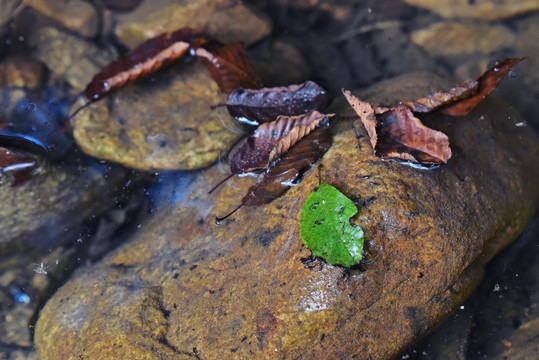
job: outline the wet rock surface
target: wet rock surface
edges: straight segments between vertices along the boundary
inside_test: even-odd
[[[109,201],[96,202],[95,199],[101,195],[107,194],[114,198],[114,191],[109,191],[113,187],[110,181],[119,182],[126,175],[125,170],[113,169],[106,166],[96,164],[92,165],[80,164],[72,168],[52,166],[33,176],[29,181],[22,185],[13,187],[7,182],[0,184],[0,195],[3,200],[3,205],[0,210],[0,252],[5,253],[11,246],[15,249],[28,246],[46,249],[52,249],[66,241],[73,241],[80,229],[80,223],[92,215],[97,215],[104,210],[112,207],[114,203]]]
[[[336,307],[352,309],[354,305],[338,296],[345,296],[334,292],[315,291],[325,283],[316,279],[333,282],[340,291],[359,279],[368,283],[372,267],[360,275],[352,273],[352,282],[345,278],[351,274],[345,271],[340,272],[345,277],[338,277],[335,269],[322,266],[316,261],[307,267],[317,275],[311,278],[319,282],[298,286],[284,295],[267,283],[276,272],[275,268],[285,261],[292,274],[298,271],[303,276],[303,269],[295,259],[289,260],[289,249],[299,259],[310,253],[298,245],[297,233],[288,233],[295,223],[293,212],[300,209],[303,196],[318,183],[311,173],[305,186],[263,208],[243,208],[224,230],[215,229],[211,217],[214,215],[222,215],[235,207],[252,181],[251,178],[233,179],[228,184],[237,188],[224,188],[218,197],[208,197],[203,188],[212,186],[225,175],[223,163],[208,171],[167,172],[152,177],[158,184],[138,181],[138,172],[125,179],[126,189],[118,188],[118,197],[111,197],[110,206],[114,202],[114,209],[101,208],[107,190],[100,192],[89,206],[104,210],[96,217],[91,214],[89,222],[81,219],[71,222],[75,214],[57,206],[70,230],[77,221],[82,224],[81,232],[60,233],[54,242],[66,244],[49,252],[26,245],[39,243],[43,234],[32,235],[29,241],[7,241],[9,252],[0,254],[0,359],[37,359],[31,333],[38,311],[59,285],[63,283],[75,267],[93,263],[131,235],[130,227],[141,226],[143,233],[133,240],[136,247],[128,252],[128,244],[100,265],[83,268],[80,273],[87,273],[88,284],[81,284],[82,274],[74,284],[68,284],[62,295],[82,288],[81,294],[89,304],[105,304],[106,315],[113,317],[121,312],[123,314],[117,323],[109,324],[102,316],[73,323],[75,328],[84,323],[82,332],[93,335],[105,328],[104,333],[125,341],[121,334],[129,333],[143,342],[124,344],[124,349],[106,349],[108,343],[95,343],[93,349],[101,347],[105,355],[115,351],[115,357],[123,358],[146,351],[149,358],[211,358],[214,343],[229,346],[228,357],[242,357],[239,355],[255,346],[265,351],[269,343],[276,343],[286,324],[290,329],[301,329],[295,333],[292,331],[284,343],[289,344],[302,337],[312,339],[314,351],[339,339],[330,348],[345,342],[346,334],[351,334],[346,321],[339,322],[338,316],[329,316],[324,335],[320,335],[320,326],[308,316],[308,321],[294,326],[282,319],[294,319],[299,313],[265,305],[278,305],[282,299],[296,299],[303,296],[298,309],[305,309],[308,304],[321,313],[326,305],[332,315]],[[274,24],[271,34],[262,41],[258,41],[247,50],[269,85],[298,83],[308,79],[316,81],[335,94],[340,94],[340,88],[366,88],[374,83],[413,70],[425,69],[440,75],[455,75],[458,78],[450,84],[437,84],[432,79],[418,96],[473,78],[501,58],[529,56],[509,74],[517,79],[506,79],[495,93],[509,100],[512,106],[522,112],[522,116],[512,112],[506,120],[523,131],[539,130],[536,114],[539,111],[538,48],[535,34],[538,33],[539,13],[522,10],[522,1],[515,8],[520,10],[518,16],[502,5],[495,10],[501,10],[504,20],[490,21],[489,11],[482,11],[479,21],[455,20],[453,15],[446,20],[467,25],[482,25],[480,30],[486,34],[496,31],[497,28],[509,29],[515,40],[500,47],[485,48],[487,52],[471,52],[467,36],[454,43],[462,42],[462,49],[451,45],[452,54],[444,54],[444,42],[433,40],[428,47],[422,48],[411,41],[412,33],[434,29],[431,25],[441,22],[439,14],[399,1],[368,0],[354,3],[340,0],[303,0],[294,2],[284,0],[192,2],[184,10],[202,3],[216,12],[195,12],[200,18],[197,21],[210,21],[211,26],[206,29],[223,41],[240,39],[250,41],[250,35],[268,32],[264,13]],[[164,25],[176,28],[175,22],[188,12],[161,10],[171,4],[187,4],[187,2],[169,1],[93,1],[104,6],[87,7],[90,17],[82,14],[91,25],[97,16],[102,25],[94,35],[83,25],[79,28],[68,26],[69,19],[50,17],[35,7],[25,6],[39,1],[0,1],[0,131],[31,115],[30,122],[39,126],[32,130],[32,126],[23,129],[52,144],[66,141],[69,146],[72,139],[59,131],[70,105],[77,106],[76,98],[87,82],[103,65],[147,37],[138,30],[149,33],[162,31]],[[526,268],[531,272],[511,269],[501,281],[499,276],[488,285],[485,299],[464,303],[465,309],[458,309],[455,316],[462,318],[453,319],[440,329],[441,332],[401,355],[403,359],[446,359],[448,356],[467,356],[470,359],[499,356],[505,352],[509,356],[528,356],[527,350],[533,351],[533,345],[528,340],[533,335],[537,304],[534,278],[537,278],[532,266]],[[112,120],[112,127],[122,127],[113,122],[122,117],[117,111],[116,101],[128,112],[126,104],[132,105],[136,92],[146,92],[146,87],[157,93],[175,83],[177,73],[196,66],[192,64],[179,64],[161,77],[158,73],[133,87],[125,89],[96,105],[92,116],[103,114],[104,119]],[[238,345],[228,336],[232,331],[224,332],[220,340],[221,324],[213,324],[210,340],[201,345],[192,344],[211,330],[205,332],[197,326],[195,333],[186,324],[202,324],[208,319],[226,319],[222,324],[244,331]],[[370,203],[378,203],[377,196],[364,196],[364,192],[373,192],[356,186],[348,188],[338,181],[347,181],[344,175],[324,170],[330,181],[351,196],[357,191],[362,198],[356,197],[357,205],[375,211]],[[417,90],[417,84],[411,81],[396,88],[362,92],[364,97],[386,102]],[[229,228],[236,225],[245,247],[244,254],[258,238],[265,250],[251,253],[260,260],[249,260],[243,268],[230,252],[244,248]],[[78,155],[67,160],[64,152],[57,155],[57,173],[65,171],[85,177],[86,166],[76,167]],[[248,277],[248,284],[255,284],[255,280],[244,275],[254,269],[262,272],[252,272],[260,278],[254,290],[237,293],[247,295],[235,297],[236,288],[242,287],[220,277],[236,276],[238,283]],[[229,15],[228,4],[236,9],[247,9],[250,17],[252,9],[256,15],[251,21],[231,21],[214,15],[221,12]],[[369,299],[397,293],[395,290],[383,288],[385,280],[380,280],[380,271],[377,272],[377,282],[368,289],[378,286],[380,296],[371,290],[359,303],[362,307]],[[33,212],[43,196],[41,192],[24,192],[24,201],[16,204],[21,212],[27,206]],[[389,224],[384,229],[370,231],[375,234],[398,232],[400,225],[386,212],[381,215]],[[205,310],[191,320],[177,313],[174,304],[191,310],[191,314],[196,314],[197,301],[202,301]],[[141,202],[152,200],[151,210],[161,209],[147,230],[144,222],[147,206],[141,206]],[[463,291],[456,285],[449,290],[454,293],[456,289],[461,292],[439,307],[442,314],[447,308],[454,308],[459,301],[455,299],[465,294],[469,286]],[[59,313],[78,306],[66,307],[69,301],[55,301],[46,310],[50,314],[54,305],[61,319],[57,323],[64,324]],[[252,306],[251,318],[243,318],[236,309],[232,314],[235,320],[227,319],[230,308]],[[484,6],[483,0],[457,5],[453,12]],[[378,301],[388,307],[405,309],[409,303],[399,303],[400,297],[390,298],[393,302],[388,306],[385,299]],[[276,294],[259,303],[251,294],[260,295],[261,288]],[[413,310],[408,309],[404,323],[420,329],[414,319]],[[460,147],[453,147],[455,157],[450,162],[451,168],[465,154]],[[258,229],[263,224],[259,234],[250,228],[248,232],[244,223],[256,218]],[[485,301],[497,282],[501,286],[495,301]],[[484,223],[492,226],[491,233],[502,226],[498,216]],[[391,240],[378,254],[388,249],[398,255],[403,248],[396,248]],[[503,313],[504,326],[494,323],[501,330],[493,332],[493,322]],[[333,335],[329,336],[332,324],[346,324],[342,326],[347,332],[333,331]],[[90,177],[87,181],[97,181],[100,187],[102,180],[115,187],[105,173],[103,179]],[[394,330],[406,325],[380,323],[378,326]],[[221,20],[231,32],[221,30],[215,34],[213,26],[218,26]],[[391,270],[391,264],[400,265],[389,260],[393,255],[379,255]],[[226,256],[222,262],[216,262],[216,245],[224,251],[218,251]],[[90,283],[103,291],[92,297],[89,292]],[[155,343],[158,355],[139,344]],[[196,285],[216,279],[215,285],[197,289]],[[157,244],[160,248],[146,250],[150,245],[141,245],[144,240]],[[136,254],[139,249],[147,252],[148,263],[142,264],[142,254]],[[376,345],[377,328],[369,333],[372,344]],[[133,32],[125,31],[121,41],[118,41],[119,29],[134,29]],[[473,256],[462,250],[464,265]],[[203,263],[198,274],[195,266],[211,255],[208,263]],[[280,223],[276,225],[266,219],[280,216]],[[49,354],[57,344],[42,345]],[[43,186],[40,190],[54,194],[59,191]],[[334,132],[348,134],[347,124]],[[53,338],[62,332],[62,326],[55,326]],[[276,214],[263,219],[253,213]],[[190,283],[184,274],[192,274],[196,282]],[[269,358],[279,358],[279,352],[265,354]],[[245,29],[246,22],[258,24],[255,28]],[[482,199],[483,189],[479,185],[476,197]],[[181,305],[168,292],[182,295],[175,298],[184,301]],[[515,189],[505,189],[500,192],[505,197]],[[177,277],[182,279],[176,286],[172,283],[179,268]],[[144,141],[144,131],[139,129],[135,133]],[[483,152],[472,156],[487,161]],[[496,262],[492,265],[494,269],[507,269]],[[477,275],[462,284],[476,283]],[[48,330],[42,327],[41,345]],[[462,221],[461,216],[451,220],[452,225]],[[201,220],[200,225],[187,218],[190,216]],[[512,214],[525,221],[525,213]],[[127,12],[138,4],[137,14]],[[188,234],[192,232],[191,246],[187,246]],[[120,307],[126,298],[132,306]],[[337,149],[343,140],[342,135],[337,137]],[[378,311],[369,329],[375,328]],[[155,238],[173,236],[167,240],[154,241]],[[45,317],[44,324],[52,323],[54,319]],[[432,313],[416,310],[417,316]],[[97,305],[91,305],[91,313],[95,315]],[[353,314],[348,318],[352,323],[358,319]],[[227,126],[242,131],[224,119]],[[71,183],[58,181],[53,183],[66,186]],[[99,301],[100,296],[109,296],[108,301]],[[458,346],[449,349],[446,345],[450,342]],[[433,253],[437,249],[436,244],[429,246]],[[453,272],[446,279],[457,279]],[[488,214],[492,213],[487,206],[482,209]],[[428,124],[438,129],[437,121]],[[224,4],[226,6],[213,8],[213,4]],[[382,185],[369,184],[374,190]],[[223,196],[231,195],[224,205]],[[425,324],[435,317],[426,316]],[[140,96],[147,104],[149,96]],[[98,284],[111,287],[109,292]],[[488,114],[490,104],[482,109]],[[16,189],[12,195],[23,196]],[[125,296],[115,303],[115,296]],[[249,325],[255,335],[245,330]],[[523,252],[532,257],[533,250]],[[59,340],[70,342],[71,336]],[[501,251],[500,256],[507,257],[506,251]],[[357,354],[362,359],[370,354]],[[84,343],[91,343],[89,334]],[[153,106],[159,112],[163,110],[157,105]],[[115,279],[130,281],[114,283]],[[219,283],[227,286],[220,291]],[[378,160],[372,157],[370,166]],[[403,288],[413,280],[403,282]],[[401,339],[410,334],[404,331]],[[358,332],[350,337],[355,341]],[[154,114],[146,114],[154,121]],[[393,278],[394,270],[386,278]],[[143,115],[137,114],[136,119],[142,119]],[[485,262],[491,250],[486,251]],[[99,282],[90,282],[101,276]],[[65,350],[62,344],[57,352]],[[310,343],[302,348],[311,349]],[[187,296],[193,287],[192,297]],[[377,249],[371,245],[371,253]],[[379,309],[373,301],[373,309]],[[194,333],[190,339],[188,330]],[[57,4],[40,0],[41,3]],[[390,208],[395,207],[393,203],[387,205]],[[299,339],[297,347],[303,346]],[[517,261],[524,266],[526,261]],[[345,358],[354,352],[342,355]],[[206,233],[210,227],[212,235]],[[503,209],[496,209],[498,215]],[[133,313],[141,315],[133,318]],[[510,250],[519,242],[511,245]],[[189,261],[189,267],[183,261]]]
[[[52,81],[56,80],[65,82],[72,87],[72,93],[76,94],[82,91],[95,74],[103,67],[116,58],[117,53],[112,47],[102,48],[88,41],[51,26],[45,26],[38,29],[32,34],[28,40],[30,45],[34,52],[34,56],[46,65],[53,77]]]
[[[222,174],[219,166],[209,169],[189,188],[191,196],[175,208],[163,209],[128,243],[94,266],[83,268],[48,302],[41,314],[36,328],[36,345],[43,359],[97,356],[151,358],[188,358],[218,359],[225,354],[232,358],[317,358],[390,358],[430,329],[460,304],[479,282],[486,262],[521,231],[534,210],[538,189],[534,183],[537,139],[531,132],[506,120],[508,116],[518,116],[509,106],[491,101],[463,119],[431,118],[431,124],[449,134],[455,154],[450,167],[465,180],[460,180],[447,166],[428,171],[380,160],[372,154],[365,131],[357,122],[341,121],[336,124],[334,144],[321,162],[322,179],[338,188],[358,204],[359,214],[354,223],[362,226],[369,242],[369,259],[365,271],[328,266],[316,260],[309,265],[303,261],[310,254],[299,238],[299,211],[307,195],[318,183],[315,170],[308,173],[303,182],[270,204],[238,211],[232,219],[216,225],[213,216],[225,213],[242,197],[252,179],[243,178],[230,180],[217,196],[208,196],[206,191]],[[393,94],[384,95],[382,90],[411,86],[421,93],[437,82],[433,77],[418,82],[419,74],[380,84],[372,101],[395,99]],[[399,96],[415,98],[413,92]]]
[[[247,7],[240,2],[224,0],[205,0],[199,1],[179,0],[161,0],[157,1],[145,1],[134,11],[125,15],[118,15],[118,24],[114,31],[119,40],[127,46],[131,48],[148,39],[167,31],[172,31],[187,26],[201,29],[223,42],[227,42],[240,40],[248,44],[254,43],[270,33],[271,25],[267,19],[255,14]]]
[[[431,0],[404,0],[409,4],[425,8],[436,13],[445,18],[479,18],[493,20],[504,18],[508,18],[520,14],[539,9],[539,3],[534,0],[499,0],[495,1],[489,0],[476,0],[472,1],[452,0],[433,1]]]
[[[539,219],[536,215],[534,220],[511,246],[501,251],[487,266],[484,279],[479,287],[459,309],[431,335],[402,353],[397,359],[420,360],[469,359],[487,358],[498,359],[534,359],[537,353],[536,338],[538,333],[537,322],[537,310],[539,306],[539,297],[537,279],[538,264],[535,260],[539,251],[535,240]]]
[[[411,36],[411,40],[425,51],[435,56],[465,55],[475,53],[480,53],[487,54],[504,47],[508,47],[515,42],[517,37],[508,27],[502,26],[494,26],[487,24],[466,24],[454,22],[442,22],[429,26],[428,28],[416,31]]]
[[[77,32],[85,36],[90,37],[95,36],[98,31],[98,23],[97,10],[91,3],[81,0],[65,0],[61,1],[49,0],[29,0],[27,5],[41,14],[54,20],[66,28]]]
[[[230,118],[211,109],[211,105],[223,102],[225,98],[207,72],[199,63],[187,65],[185,61],[173,69],[156,74],[147,81],[140,81],[126,89],[118,92],[111,102],[97,104],[82,111],[73,122],[75,140],[86,153],[101,159],[114,161],[138,170],[182,170],[203,168],[215,162],[238,139],[243,129],[229,130],[225,122],[230,123]],[[239,3],[232,4],[222,1],[180,2],[161,1],[144,3],[134,11],[120,18],[116,31],[119,40],[131,47],[158,34],[187,26],[199,28],[206,31],[222,41],[243,40],[248,44],[259,40],[268,34],[271,28],[269,22],[260,18]],[[89,73],[95,74],[98,70]]]
[[[114,161],[135,169],[148,170],[195,169],[205,167],[215,162],[240,136],[237,131],[227,129],[225,123],[232,123],[227,113],[220,114],[209,106],[225,101],[226,96],[222,94],[202,64],[196,62],[191,64],[180,64],[172,69],[153,76],[149,81],[140,81],[118,92],[109,104],[105,101],[93,105],[81,111],[72,123],[75,140],[84,151],[98,158]]]
[[[21,87],[33,89],[41,85],[42,85],[45,71],[43,65],[36,60],[18,55],[13,55],[0,62],[0,88],[11,87]]]
[[[7,24],[22,10],[24,4],[24,0],[5,0],[0,5],[0,35],[3,35],[6,30],[7,30],[5,26]]]

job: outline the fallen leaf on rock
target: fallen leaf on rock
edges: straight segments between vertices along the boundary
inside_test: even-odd
[[[426,112],[437,111],[440,113],[453,116],[465,116],[479,104],[483,99],[489,95],[506,76],[509,72],[516,64],[525,59],[525,58],[509,58],[497,63],[491,68],[475,79],[469,81],[449,90],[436,93],[429,96],[412,101],[404,102],[403,105],[407,106],[414,112]]]
[[[423,125],[419,119],[414,117],[410,109],[403,106],[399,106],[377,115],[378,124],[377,125],[378,141],[375,148],[375,152],[380,156],[386,158],[396,158],[415,162],[426,165],[435,165],[447,162],[451,156],[451,150],[449,146],[449,140],[446,134]]]
[[[489,95],[516,64],[526,58],[510,58],[498,63],[478,77],[454,88],[412,101],[404,102],[399,105],[388,108],[382,107],[373,108],[369,103],[360,100],[348,91],[343,89],[343,93],[360,118],[369,135],[371,144],[376,154],[383,158],[396,158],[426,165],[435,165],[447,162],[451,156],[448,137],[444,133],[429,128],[422,124],[420,120],[414,116],[412,112],[425,113],[436,111],[443,114],[455,116],[465,116],[481,102],[485,97]]]
[[[343,94],[359,116],[369,135],[371,144],[377,156],[384,158],[394,158],[429,165],[446,163],[451,156],[448,137],[442,132],[429,128],[422,124],[420,120],[416,118],[408,107],[402,105],[390,108],[378,107],[374,108],[369,104],[352,95],[349,91],[343,89]]]
[[[377,134],[376,130],[377,122],[375,111],[373,107],[367,102],[362,101],[355,97],[349,90],[342,89],[344,96],[360,118],[369,136],[372,147],[375,149],[377,142]]]
[[[232,173],[237,174],[251,171],[266,168],[282,154],[289,150],[294,144],[314,130],[320,123],[330,117],[334,116],[334,114],[323,114],[315,110],[303,115],[293,116],[279,116],[275,121],[260,125],[255,131],[233,155],[230,164]]]
[[[256,89],[237,88],[229,94],[225,105],[232,116],[243,122],[256,125],[273,121],[280,115],[285,115],[290,116],[303,114],[311,110],[318,109],[324,106],[329,102],[330,98],[329,94],[317,84],[311,81],[307,81],[301,84],[279,87]]]
[[[135,80],[168,65],[177,60],[187,53],[193,43],[200,46],[212,39],[208,35],[197,29],[185,27],[175,31],[164,33],[148,40],[141,44],[128,54],[111,63],[105,67],[97,74],[93,78],[86,88],[85,95],[89,100],[94,101],[99,99],[111,92],[118,89]]]
[[[303,174],[327,152],[331,145],[331,137],[329,132],[330,122],[326,121],[320,124],[318,128],[299,141],[274,164],[266,173],[261,181],[251,187],[243,198],[239,206],[226,215],[215,219],[219,222],[230,216],[243,206],[253,206],[268,203],[285,193],[290,187],[294,185],[302,178]]]
[[[329,184],[323,183],[309,194],[302,208],[300,219],[300,235],[306,247],[312,251],[313,255],[321,257],[329,264],[349,267],[359,264],[362,258],[364,238],[363,229],[359,226],[355,227],[350,224],[350,220],[358,211],[354,203],[337,189]]]
[[[223,93],[229,93],[238,88],[242,88],[257,89],[262,87],[262,79],[250,61],[243,42],[235,41],[211,51],[207,49],[200,47],[195,50],[195,55],[199,57],[205,65]]]

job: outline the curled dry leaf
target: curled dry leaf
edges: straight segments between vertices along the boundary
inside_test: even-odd
[[[290,116],[303,114],[311,110],[320,109],[329,103],[330,97],[328,93],[318,85],[310,80],[303,83],[282,87],[255,89],[238,88],[230,93],[225,104],[230,114],[238,120],[256,125],[273,121],[280,115],[285,115]]]
[[[323,114],[315,110],[303,115],[295,116],[279,116],[276,121],[260,125],[255,131],[234,154],[231,160],[231,170],[233,174],[237,174],[260,169],[266,168],[282,154],[289,150],[293,145],[305,136],[312,132],[322,121],[330,117],[334,116],[334,114]]]
[[[243,206],[253,206],[268,203],[282,195],[292,186],[301,180],[303,174],[311,168],[327,151],[331,145],[331,136],[329,131],[330,121],[323,121],[319,127],[299,141],[276,162],[274,166],[270,168],[264,176],[261,181],[251,187],[243,198],[239,206],[226,215],[216,220],[221,221],[230,216]]]
[[[374,108],[369,104],[358,99],[348,91],[343,89],[343,94],[359,116],[369,135],[371,144],[377,155],[384,158],[397,158],[427,165],[446,163],[451,156],[448,137],[443,133],[424,126],[419,119],[414,116],[412,112],[420,112],[425,113],[435,111],[443,114],[455,116],[465,116],[493,91],[514,66],[525,58],[510,58],[498,63],[478,77],[454,88],[412,101],[402,103],[390,108]]]
[[[191,46],[200,46],[212,40],[209,36],[200,30],[186,27],[175,31],[164,33],[148,40],[140,45],[131,52],[106,66],[97,74],[93,78],[86,88],[85,95],[89,100],[94,101],[99,99],[111,92],[118,89],[135,80],[168,65],[177,60],[187,53]]]
[[[506,76],[514,66],[526,58],[509,58],[497,63],[491,68],[475,79],[471,80],[449,90],[436,93],[429,96],[412,101],[404,102],[403,105],[407,106],[414,112],[426,112],[437,111],[443,114],[455,116],[465,116],[479,104],[483,99],[489,95]]]
[[[391,108],[374,107],[352,95],[348,90],[342,90],[345,96],[360,118],[369,135],[371,144],[377,156],[384,158],[396,158],[428,165],[439,164],[447,162],[451,156],[448,137],[442,132],[426,127],[418,118],[414,117],[410,109],[404,105]]]
[[[250,61],[243,42],[235,41],[211,51],[200,47],[195,50],[195,55],[199,57],[205,65],[223,93],[229,93],[238,88],[246,88],[257,89],[262,87],[262,79]]]
[[[376,154],[384,158],[396,158],[419,163],[426,165],[433,165],[445,163],[451,158],[451,150],[449,146],[449,140],[446,134],[423,125],[419,119],[414,116],[410,109],[404,106],[398,106],[376,116],[378,122],[377,126],[378,140],[375,149]]]
[[[377,143],[377,134],[376,129],[377,121],[374,109],[368,102],[361,101],[356,97],[348,90],[342,89],[344,96],[360,118],[369,136],[372,147],[375,148]]]

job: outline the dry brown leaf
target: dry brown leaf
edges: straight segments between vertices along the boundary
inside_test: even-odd
[[[439,92],[423,98],[402,103],[414,112],[426,112],[437,111],[443,114],[455,116],[465,116],[471,111],[486,97],[491,93],[517,63],[526,58],[509,58],[497,63],[491,68],[475,79],[471,80],[451,89],[447,91]]]
[[[231,161],[231,171],[235,174],[266,168],[282,154],[289,150],[294,144],[314,130],[321,122],[335,114],[323,114],[315,110],[303,115],[293,116],[279,116],[276,121],[260,125],[256,130],[234,154]]]

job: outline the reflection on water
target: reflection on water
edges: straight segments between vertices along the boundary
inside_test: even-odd
[[[100,164],[97,159],[83,154],[73,140],[72,128],[66,129],[64,121],[85,85],[100,68],[145,36],[163,31],[175,19],[162,11],[175,1],[68,1],[62,9],[53,0],[3,1],[0,7],[0,146],[52,165],[32,174],[27,183],[12,188],[1,182],[2,205],[0,227],[0,273],[0,314],[8,320],[0,325],[0,353],[7,358],[36,358],[31,335],[26,324],[75,268],[96,261],[124,241],[154,212],[165,211],[189,198],[201,169],[214,163],[239,137],[231,131],[223,132],[222,119],[208,107],[222,101],[206,75],[184,75],[183,68],[196,69],[197,64],[183,63],[161,76],[156,75],[94,105],[81,115],[104,121],[99,133],[90,128],[83,136],[103,140],[90,143],[98,154],[117,153],[116,161],[140,169],[138,159],[151,158],[159,165],[175,151],[176,143],[191,149],[177,153],[194,161],[182,160],[182,171],[134,171],[112,162]],[[513,77],[504,81],[497,91],[524,115],[512,120],[517,127],[539,128],[536,114],[539,110],[539,50],[536,43],[539,24],[538,6],[520,7],[518,1],[500,1],[494,7],[482,6],[489,1],[470,2],[466,5],[450,1],[440,5],[433,1],[326,1],[318,0],[304,1],[267,0],[246,2],[272,21],[271,33],[265,37],[267,22],[256,23],[262,35],[241,33],[241,20],[226,26],[232,30],[223,35],[225,41],[244,37],[253,43],[248,51],[269,86],[287,85],[310,79],[317,81],[334,94],[339,94],[341,88],[358,89],[410,71],[427,71],[455,79],[453,83],[472,78],[487,68],[494,60],[512,56],[529,56],[512,73]],[[465,315],[481,326],[475,331],[471,320],[460,322],[454,331],[471,332],[471,336],[455,336],[452,343],[439,344],[440,333],[404,354],[400,358],[440,358],[432,348],[462,348],[458,354],[479,359],[487,352],[488,344],[480,300],[474,299]],[[497,275],[504,280],[502,294],[516,293],[531,301],[515,300],[516,308],[511,308],[515,325],[530,320],[523,308],[536,306],[535,282],[524,275],[532,288],[510,276],[521,255],[504,258],[502,253],[496,263],[508,270]],[[315,289],[302,300],[312,311],[325,309],[325,294]],[[196,206],[202,218],[210,217],[211,199],[199,198],[189,200],[189,206]],[[150,130],[152,120],[178,121],[182,128]],[[514,245],[525,250],[536,251],[530,233],[537,234],[536,227]],[[108,145],[107,132],[117,131],[122,149],[101,149]],[[197,89],[190,86],[192,79],[171,85],[173,76],[196,77]],[[140,132],[125,124],[133,117],[140,119]],[[203,116],[195,121],[190,116],[202,112]],[[431,351],[431,357],[416,355]],[[161,17],[159,23],[148,13]],[[197,126],[204,121],[212,121],[206,126]],[[139,4],[145,12],[136,12]],[[191,112],[177,113],[189,107]]]

